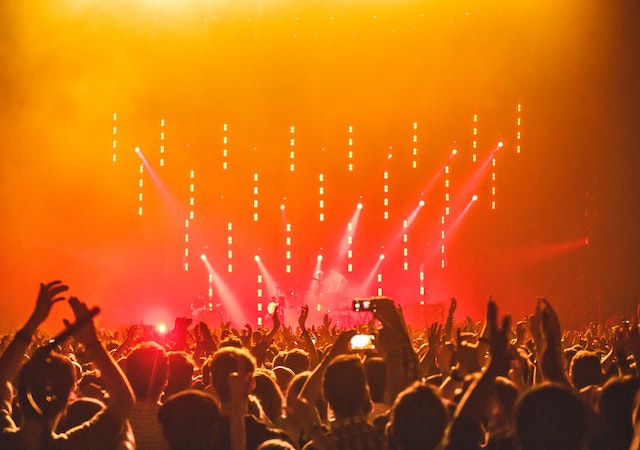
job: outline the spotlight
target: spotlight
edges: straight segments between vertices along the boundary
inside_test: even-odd
[[[204,253],[200,255],[200,259],[203,261],[206,261],[207,259],[207,257]]]
[[[504,145],[505,144],[501,141],[499,141],[497,145],[498,148],[502,148]]]
[[[424,200],[420,200],[419,202],[419,206],[421,207],[425,205],[425,201]]]
[[[472,197],[472,201],[474,202],[478,200],[478,195],[474,194]]]
[[[141,151],[139,147],[135,147],[135,149],[134,150],[136,154],[140,154],[141,152]]]
[[[382,253],[381,255],[380,253],[379,260],[381,261],[385,259],[385,255]]]
[[[285,210],[285,205],[283,204],[280,205],[280,210],[283,211]]]
[[[167,326],[164,324],[158,324],[156,327],[156,331],[161,334],[165,334],[167,331]]]
[[[319,262],[323,260],[323,258],[322,254],[319,254],[317,257],[317,261]]]
[[[254,258],[255,262],[260,262],[261,260],[261,259],[259,255],[255,255]]]
[[[359,210],[363,208],[363,204],[360,202],[358,203],[357,204],[357,209],[359,209]]]
[[[458,152],[457,149],[453,149],[451,152],[451,156],[453,156],[457,155]]]

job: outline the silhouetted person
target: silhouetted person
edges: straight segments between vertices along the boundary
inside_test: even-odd
[[[330,422],[327,436],[338,449],[384,449],[384,443],[374,428],[367,420],[367,415],[372,411],[372,405],[363,365],[359,357],[354,355],[339,355],[327,366],[323,381],[323,389],[324,397],[335,415],[335,420]],[[313,439],[305,448],[315,448]]]
[[[390,449],[407,450],[426,450],[436,448],[443,437],[448,420],[448,413],[435,388],[428,384],[420,382],[415,382],[397,397],[391,409],[390,421],[388,425],[388,440]]]
[[[277,438],[291,442],[290,438],[283,430],[272,427],[253,415],[248,413],[249,392],[255,387],[254,372],[256,368],[255,358],[247,349],[234,347],[222,347],[213,354],[210,364],[211,378],[211,387],[220,404],[221,418],[218,422],[217,432],[220,448],[231,448],[231,439],[229,418],[236,413],[238,409],[242,410],[245,417],[246,443],[247,449],[255,449],[265,440]],[[242,392],[241,399],[233,403],[229,376],[235,373],[240,375],[242,382]]]
[[[524,450],[551,450],[555,449],[572,450],[581,450],[585,445],[587,440],[588,424],[588,409],[585,403],[566,385],[548,382],[535,386],[522,394],[516,405],[516,440],[518,447]]]
[[[41,347],[34,352],[29,360],[23,364],[23,358],[38,328],[48,316],[53,305],[65,299],[62,295],[69,288],[57,281],[41,285],[34,310],[24,327],[15,336],[0,358],[0,449],[42,449],[46,448],[67,449],[116,449],[122,442],[122,432],[125,428],[126,420],[133,403],[133,393],[123,373],[98,340],[93,321],[86,305],[73,296],[68,299],[77,323],[85,323],[73,333],[76,341],[84,345],[87,355],[102,374],[102,380],[109,395],[109,403],[82,426],[60,434],[54,432],[59,419],[64,412],[75,383],[76,370],[69,358],[53,353],[49,347]],[[19,428],[13,421],[11,415],[12,394],[11,383],[15,383],[16,394],[22,417]]]
[[[220,417],[220,413],[215,398],[206,392],[195,390],[187,390],[178,393],[170,397],[160,408],[158,412],[158,417],[162,427],[163,435],[168,443],[171,450],[211,450],[217,448],[216,431],[216,424]]]
[[[160,399],[167,381],[168,367],[168,359],[164,348],[155,342],[147,341],[136,345],[130,351],[126,357],[121,363],[135,393],[136,401],[129,416],[129,420],[135,436],[137,450],[157,450],[168,449],[168,445],[163,437],[161,427],[158,418],[158,411],[160,407]]]

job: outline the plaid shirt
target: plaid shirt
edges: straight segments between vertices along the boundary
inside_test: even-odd
[[[363,415],[330,422],[330,430],[327,435],[339,450],[385,450],[386,446],[372,425],[367,422],[366,416]],[[312,441],[303,448],[306,450],[314,448]]]

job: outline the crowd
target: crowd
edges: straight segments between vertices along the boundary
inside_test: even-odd
[[[0,449],[150,449],[154,450],[247,449],[374,449],[405,450],[444,449],[640,449],[639,380],[636,364],[640,357],[640,335],[637,322],[602,328],[592,324],[579,332],[564,332],[552,306],[546,299],[537,299],[529,316],[514,324],[509,316],[500,317],[496,303],[489,299],[484,320],[476,323],[470,320],[458,325],[453,321],[457,302],[452,298],[445,324],[409,324],[392,299],[373,298],[373,319],[353,329],[338,329],[327,316],[321,325],[307,327],[308,308],[302,306],[296,328],[283,327],[275,313],[272,327],[234,329],[227,322],[213,328],[203,322],[191,325],[190,320],[176,319],[175,328],[164,336],[148,336],[143,327],[132,325],[122,335],[95,328],[92,309],[68,293],[68,286],[56,281],[41,285],[33,311],[19,332],[2,339],[0,361]],[[38,330],[56,303],[67,301],[75,316],[64,334],[47,340]],[[357,346],[354,335],[373,335],[373,345]]]

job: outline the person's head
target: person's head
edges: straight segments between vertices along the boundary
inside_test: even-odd
[[[186,390],[178,393],[169,398],[160,408],[158,412],[158,418],[163,430],[163,434],[171,450],[207,450],[215,447],[216,437],[216,424],[220,416],[219,409],[213,396],[203,391],[197,390]]]
[[[305,371],[296,375],[292,378],[285,391],[285,405],[289,407],[294,404],[299,394],[302,390],[306,382],[313,372],[311,371]],[[316,402],[315,405],[322,419],[327,419],[327,402],[323,397],[319,397]]]
[[[415,382],[398,395],[391,409],[390,419],[387,430],[390,445],[403,450],[423,450],[436,448],[443,436],[448,420],[447,410],[434,387],[428,384],[420,382]]]
[[[367,358],[364,363],[364,367],[372,401],[378,403],[382,403],[384,395],[386,383],[386,368],[384,360],[379,357],[374,357],[370,358]]]
[[[286,356],[286,352],[280,351],[273,357],[272,362],[272,367],[283,366],[284,366],[285,356]]]
[[[613,377],[604,384],[599,396],[597,406],[604,424],[604,431],[607,442],[616,442],[616,445],[611,448],[629,448],[633,435],[633,420],[634,400],[640,389],[640,378],[633,376]]]
[[[79,397],[69,403],[63,415],[57,425],[57,432],[64,432],[85,422],[92,419],[96,414],[105,408],[105,404],[101,401],[97,399],[89,397]]]
[[[582,448],[587,438],[588,426],[588,407],[569,387],[555,383],[542,383],[527,390],[521,395],[516,404],[516,440],[522,450],[542,450],[551,449],[578,450]]]
[[[267,417],[275,424],[282,414],[284,399],[283,395],[272,372],[266,369],[258,369],[254,375],[255,381],[254,395],[258,398]]]
[[[164,348],[155,342],[147,341],[136,345],[127,356],[124,361],[124,371],[136,396],[137,401],[143,401],[147,400],[156,401],[158,400],[166,384],[168,371],[168,359]]]
[[[207,357],[201,364],[200,372],[201,382],[204,387],[205,387],[211,384],[211,373],[210,369],[211,361],[211,357]]]
[[[48,348],[41,347],[34,352],[29,360],[21,367],[16,381],[17,399],[23,416],[32,419],[43,421],[51,421],[55,419],[65,410],[71,393],[75,385],[75,369],[71,361],[66,357],[50,352]]]
[[[279,439],[270,439],[263,442],[258,448],[258,450],[295,450],[295,447],[286,441]]]
[[[528,327],[525,321],[518,321],[515,326],[515,330],[516,338],[517,342],[523,342],[526,334],[528,330]]]
[[[481,449],[486,440],[484,428],[479,418],[472,415],[461,415],[453,420],[450,426],[446,429],[442,445],[445,450],[454,450],[463,449],[468,450]]]
[[[323,385],[324,398],[326,399],[337,418],[341,418],[352,417],[363,414],[367,414],[371,411],[372,405],[363,365],[359,357],[355,355],[341,355],[331,362],[327,368],[324,376]]]
[[[172,351],[167,353],[168,361],[168,372],[167,383],[165,389],[165,394],[167,397],[180,391],[189,389],[192,387],[194,371],[196,366],[195,363],[189,354],[183,351]]]
[[[253,374],[256,368],[256,361],[252,354],[245,348],[227,347],[222,347],[212,355],[210,366],[211,383],[221,402],[225,403],[231,401],[231,396],[228,379],[230,374],[236,372],[244,371],[247,377],[247,391],[253,387]]]
[[[519,392],[515,384],[509,379],[505,377],[496,377],[493,383],[492,391],[489,399],[490,407],[488,426],[490,428],[513,427],[514,415],[515,404],[519,396]]]
[[[576,344],[572,346],[564,349],[565,365],[567,371],[569,370],[571,362],[576,353],[581,350],[585,350],[583,346],[579,344]]]
[[[578,390],[591,385],[600,385],[602,381],[602,371],[599,356],[594,352],[587,350],[580,350],[572,357],[570,365],[570,376],[573,386]]]
[[[272,370],[276,378],[277,382],[279,386],[282,391],[286,391],[289,384],[296,374],[289,368],[282,366],[275,366]]]
[[[242,342],[239,337],[231,333],[232,334],[229,334],[225,337],[220,339],[219,346],[220,348],[227,347],[244,348],[244,346]]]
[[[309,369],[309,356],[307,352],[301,349],[297,348],[293,348],[285,354],[284,362],[283,366],[290,368],[295,374],[300,373]]]
[[[305,371],[294,376],[289,383],[285,392],[285,403],[290,406],[297,398],[307,380],[312,373],[311,371]]]

